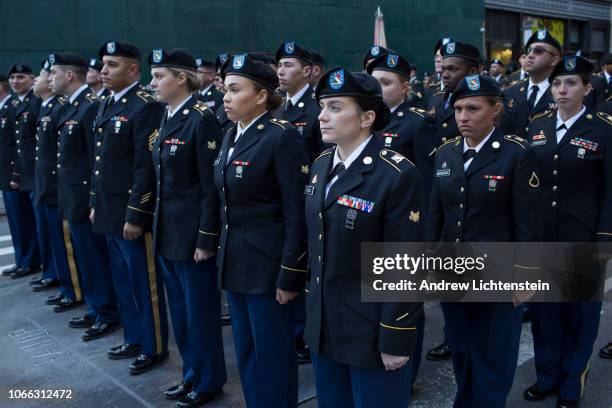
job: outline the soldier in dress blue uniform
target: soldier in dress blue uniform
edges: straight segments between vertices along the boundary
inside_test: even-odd
[[[362,63],[363,72],[367,72],[368,67],[371,62],[375,59],[379,57],[387,54],[390,50],[384,47],[376,45],[370,47],[363,60]]]
[[[434,64],[434,73],[428,77],[425,81],[426,93],[426,101],[434,94],[444,90],[444,85],[441,78],[442,70],[441,66],[442,60],[442,48],[450,42],[455,42],[451,37],[445,37],[438,40],[434,48],[434,56],[433,60]]]
[[[164,276],[176,342],[183,360],[183,375],[181,383],[166,390],[165,396],[172,400],[178,400],[177,407],[199,406],[219,396],[226,377],[221,327],[221,317],[215,253],[217,249],[219,221],[219,200],[213,181],[213,164],[221,144],[220,129],[212,111],[206,104],[198,101],[193,93],[199,90],[196,59],[181,49],[154,49],[149,57],[152,78],[151,86],[158,101],[168,103],[168,110],[159,127],[159,136],[153,148],[153,158],[157,179],[157,200],[154,214],[153,229],[156,254]]]
[[[223,137],[227,132],[234,124],[228,117],[225,111],[222,101],[221,103],[214,111],[216,117],[221,127],[221,133]],[[215,88],[220,91],[222,91],[224,87],[223,85],[223,81],[220,76],[220,71],[223,64],[227,61],[230,56],[227,54],[219,54],[216,58],[215,65],[215,69],[217,73],[215,77]]]
[[[217,89],[214,84],[216,71],[214,63],[210,62],[200,57],[196,59],[197,68],[197,75],[200,82],[200,86],[197,97],[201,102],[205,104],[214,112],[219,107],[223,105],[223,92]]]
[[[139,356],[129,367],[130,374],[140,374],[158,365],[168,356],[167,345],[167,321],[162,276],[155,264],[153,245],[150,229],[155,202],[155,177],[151,154],[153,146],[159,135],[157,128],[164,113],[164,107],[150,95],[139,88],[140,66],[140,52],[133,44],[109,41],[100,48],[99,57],[103,60],[102,79],[104,86],[114,93],[99,107],[93,128],[96,136],[96,145],[91,198],[90,202],[93,233],[105,234],[111,261],[112,275],[124,330],[124,344],[110,349],[108,353],[110,359],[122,359]]]
[[[91,58],[89,62],[89,67],[87,72],[86,83],[91,89],[98,97],[101,101],[105,101],[106,98],[110,95],[110,91],[103,86],[101,78],[101,71],[104,65],[103,62],[96,58]]]
[[[89,201],[91,185],[91,175],[94,161],[95,139],[93,124],[100,102],[99,98],[85,82],[88,71],[88,62],[82,57],[72,52],[49,54],[49,59],[52,63],[51,72],[53,91],[65,96],[68,100],[68,104],[60,117],[58,134],[59,138],[57,159],[59,208],[61,216],[64,221],[65,240],[70,260],[71,275],[80,277],[82,295],[89,308],[84,316],[72,319],[68,324],[74,328],[87,328],[81,338],[86,341],[102,337],[117,328],[119,323],[119,316],[110,268],[110,261],[105,237],[92,233],[92,226],[89,220]]]
[[[325,72],[325,67],[326,63],[324,58],[322,54],[310,48],[310,52],[312,57],[312,70],[309,81],[310,86],[315,90],[320,79]]]
[[[9,84],[16,95],[15,99],[19,102],[15,109],[15,121],[14,134],[16,146],[16,157],[11,176],[10,185],[12,189],[20,191],[19,201],[15,203],[9,203],[10,207],[14,204],[19,207],[17,216],[22,245],[21,249],[22,255],[21,266],[12,272],[12,278],[17,278],[41,271],[41,255],[39,247],[38,224],[33,203],[36,119],[41,102],[40,98],[33,95],[32,88],[34,76],[31,68],[23,64],[14,64],[9,71]]]
[[[508,77],[509,83],[509,87],[524,79],[528,79],[529,73],[524,69],[527,58],[524,50],[520,55],[518,61],[519,69],[511,73]]]
[[[277,50],[275,56],[280,89],[286,93],[286,99],[284,105],[279,108],[276,114],[278,118],[288,121],[298,130],[301,140],[304,144],[312,161],[326,147],[322,142],[317,117],[319,112],[319,108],[313,97],[314,91],[309,82],[313,67],[312,56],[309,50],[294,42],[284,42]]]
[[[468,76],[455,88],[450,102],[453,106],[461,135],[448,141],[437,150],[434,167],[435,174],[426,227],[425,241],[433,242],[539,242],[541,236],[539,202],[539,182],[535,157],[523,140],[512,135],[504,136],[495,126],[495,120],[503,111],[501,92],[494,80],[487,76]],[[522,318],[522,309],[518,304],[527,299],[517,294],[510,303],[444,303],[447,338],[451,348],[457,388],[454,408],[504,407],[511,388],[518,357]],[[536,267],[519,263],[516,267],[522,269]]]
[[[309,183],[305,189],[309,246],[306,303],[307,318],[305,336],[312,353],[319,407],[407,407],[410,399],[412,370],[411,363],[417,340],[417,323],[422,313],[422,303],[361,303],[360,251],[362,242],[401,242],[420,241],[422,232],[423,184],[419,172],[411,162],[399,153],[385,147],[384,140],[373,135],[385,128],[390,119],[390,112],[383,100],[382,90],[376,79],[366,73],[352,73],[342,67],[335,67],[322,77],[315,95],[322,108],[319,118],[324,141],[338,146],[326,150],[315,160]]]
[[[557,109],[547,111],[533,118],[529,125],[529,139],[538,161],[546,210],[543,215],[543,242],[612,242],[612,215],[609,210],[612,206],[612,141],[610,137],[612,126],[612,117],[606,113],[592,111],[583,104],[590,89],[589,78],[594,67],[587,59],[577,56],[569,56],[562,58],[549,77],[551,90]],[[590,365],[590,360],[599,325],[601,304],[596,302],[578,302],[552,303],[531,303],[531,309],[537,382],[525,391],[524,398],[530,401],[540,400],[552,393],[559,393],[557,407],[578,407]]]
[[[57,128],[59,117],[66,102],[64,98],[53,93],[50,87],[49,75],[50,63],[46,58],[42,63],[39,75],[35,78],[33,91],[42,101],[36,124],[35,189],[35,209],[38,213],[41,231],[45,239],[41,243],[41,253],[47,255],[43,257],[44,270],[39,280],[29,281],[34,291],[41,291],[58,286],[61,280],[62,286],[60,294],[69,293],[74,300],[74,287],[70,277],[65,247],[62,236],[63,232],[57,212],[57,174],[56,170],[57,156]]]
[[[526,50],[527,54],[524,68],[528,72],[529,76],[504,90],[504,101],[506,113],[502,118],[500,127],[504,132],[514,134],[522,138],[526,137],[529,118],[551,108],[554,103],[549,87],[548,77],[561,57],[561,47],[558,41],[546,30],[537,30],[530,38],[526,44]]]
[[[504,74],[504,70],[505,64],[500,59],[495,59],[491,61],[489,68],[489,75],[497,82],[501,89],[503,89],[509,85],[508,77]]]
[[[247,407],[297,407],[297,369],[294,335],[294,299],[303,290],[306,277],[306,235],[304,221],[304,188],[309,170],[309,158],[296,129],[287,122],[273,118],[270,112],[281,104],[280,96],[274,92],[279,83],[276,74],[269,65],[253,59],[247,54],[237,54],[227,61],[222,70],[226,90],[224,104],[228,117],[236,123],[225,136],[214,167],[215,184],[221,200],[221,230],[219,251],[217,261],[221,276],[222,286],[226,291],[231,313],[235,347],[243,390]]]

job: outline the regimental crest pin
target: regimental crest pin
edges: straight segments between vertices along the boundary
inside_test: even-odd
[[[568,71],[574,71],[576,68],[576,57],[570,57],[565,59],[565,69]]]
[[[295,50],[295,42],[286,42],[284,48],[286,54],[293,54]]]
[[[345,78],[345,74],[344,69],[339,69],[339,70],[332,72],[329,78],[328,82],[331,89],[336,90],[340,89],[344,84]]]
[[[398,60],[398,55],[393,54],[389,54],[387,57],[387,65],[389,68],[393,68],[397,66]]]
[[[246,54],[241,54],[239,55],[235,55],[233,59],[232,65],[234,69],[241,69],[244,65],[245,58]]]
[[[465,76],[465,80],[468,87],[471,91],[476,91],[480,89],[480,81],[478,75],[473,75],[469,76]]]

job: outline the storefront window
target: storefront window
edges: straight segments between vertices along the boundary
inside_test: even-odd
[[[526,43],[533,33],[540,29],[547,29],[555,39],[559,42],[562,47],[565,45],[565,21],[556,19],[551,19],[532,16],[524,16],[522,20],[523,43]]]

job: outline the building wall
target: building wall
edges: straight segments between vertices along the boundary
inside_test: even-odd
[[[145,55],[154,47],[181,47],[209,58],[219,53],[261,50],[274,51],[281,42],[291,39],[317,49],[325,55],[329,65],[347,65],[355,69],[359,68],[363,57],[373,39],[374,15],[377,5],[381,6],[384,16],[388,45],[419,64],[421,71],[432,71],[432,47],[439,37],[448,36],[482,47],[481,25],[484,18],[484,0],[281,0],[277,1],[225,0],[21,0],[17,2],[0,2],[0,13],[4,35],[0,36],[0,69],[5,70],[15,61],[28,62],[38,67],[40,62],[49,51],[73,50],[89,57],[97,54],[99,47],[109,39],[134,42]]]

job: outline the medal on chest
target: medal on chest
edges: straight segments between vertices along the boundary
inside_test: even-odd
[[[238,178],[242,178],[245,168],[249,166],[251,162],[245,161],[233,160],[232,164],[236,165],[235,173],[235,177]]]

